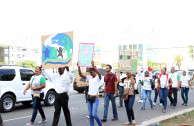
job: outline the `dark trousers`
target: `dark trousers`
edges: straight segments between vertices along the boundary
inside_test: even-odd
[[[155,94],[154,101],[156,104],[157,98],[159,94],[156,88],[155,90]]]
[[[118,85],[119,89],[119,103],[121,107],[123,106],[123,102],[122,98],[123,92],[124,91],[123,86]]]
[[[33,111],[31,121],[31,122],[35,123],[34,122],[37,115],[37,111],[38,109],[40,114],[42,118],[42,119],[46,119],[44,112],[41,105],[41,101],[43,100],[44,94],[45,93],[40,93],[40,98],[33,98],[33,94],[32,96],[33,100]]]
[[[3,121],[1,115],[0,116],[0,126],[3,126]]]
[[[124,101],[127,114],[128,120],[129,122],[133,122],[131,121],[135,120],[133,108],[134,103],[135,99],[135,95],[129,95],[128,98],[128,100]]]
[[[170,95],[168,95],[168,97],[171,103],[175,108],[177,104],[177,90],[178,92],[177,88],[173,88],[173,93]],[[172,98],[172,94],[173,94],[174,98]]]
[[[55,107],[54,117],[53,121],[52,126],[57,126],[58,124],[61,112],[61,107],[62,107],[66,121],[66,125],[68,126],[72,126],[70,112],[68,106],[69,97],[67,93],[59,94],[56,93],[56,98],[54,107]]]
[[[87,99],[89,88],[89,86],[86,86],[85,89],[85,96],[86,102],[87,104]]]

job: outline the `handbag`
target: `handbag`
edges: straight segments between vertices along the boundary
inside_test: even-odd
[[[87,97],[87,101],[93,102],[94,103],[96,99],[96,96],[93,96],[88,94]]]
[[[33,93],[33,98],[40,98],[40,90],[34,90]],[[32,85],[32,84],[35,78],[35,75],[31,83],[31,87]]]

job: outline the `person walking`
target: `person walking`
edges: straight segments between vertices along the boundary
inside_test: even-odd
[[[158,85],[159,73],[156,73],[155,78],[154,76],[154,80],[153,84],[154,82],[154,87],[155,95],[153,105],[156,106],[156,103],[159,93],[157,89],[158,89]],[[162,104],[163,103],[160,103],[160,107]]]
[[[66,125],[68,126],[72,126],[70,111],[69,112],[68,103],[69,99],[68,92],[70,88],[70,84],[74,83],[73,82],[73,74],[69,71],[69,67],[67,66],[65,67],[60,67],[57,74],[52,76],[50,75],[45,71],[43,71],[43,73],[47,79],[49,79],[52,83],[56,84],[55,85],[56,97],[54,106],[55,110],[53,119],[52,126],[57,126],[58,124],[61,112],[61,107],[62,107],[66,121]],[[64,72],[66,68],[67,71],[66,75]]]
[[[183,74],[180,79],[181,85],[181,98],[182,96],[183,104],[181,104],[187,106],[188,104],[188,99],[189,87],[190,85],[190,87],[193,91],[193,88],[191,84],[190,78],[186,75],[186,71],[183,71]]]
[[[171,74],[170,72],[169,76],[172,80],[172,94],[169,94],[168,97],[171,103],[170,105],[175,109],[177,104],[177,98],[178,92],[180,89],[180,75],[179,74],[175,72],[175,68],[173,66],[171,69]],[[173,93],[174,99],[172,96]]]
[[[167,69],[165,67],[161,69],[161,73],[163,73],[159,75],[158,84],[159,85],[158,88],[159,92],[160,102],[161,104],[162,102],[163,106],[162,112],[165,113],[167,108],[167,99],[169,91],[169,87],[172,85],[172,81],[168,74],[166,73]]]
[[[145,79],[141,81],[140,79],[140,81],[141,85],[142,83],[143,89],[143,102],[141,110],[145,110],[146,100],[148,96],[149,103],[150,101],[151,109],[153,109],[153,105],[154,107],[151,97],[152,88],[151,88],[153,84],[152,79]],[[145,77],[149,77],[149,71],[146,71],[145,73]]]
[[[122,98],[123,92],[123,84],[124,80],[126,77],[126,75],[122,72],[117,72],[119,73],[118,77],[118,81],[119,85],[118,83],[119,95],[119,107],[118,105],[119,109],[121,107],[123,107],[123,102]]]
[[[107,65],[106,67],[106,71],[107,73],[104,78],[105,85],[104,90],[104,94],[103,92],[102,97],[104,97],[104,113],[103,117],[102,122],[106,122],[107,120],[108,109],[109,105],[109,103],[110,99],[112,103],[113,117],[112,121],[118,120],[118,116],[116,104],[116,98],[115,98],[117,94],[117,79],[116,75],[111,72],[112,68],[112,66],[111,65]]]
[[[91,76],[87,76],[83,75],[80,68],[79,63],[77,63],[79,74],[79,76],[85,79],[89,82],[89,89],[87,97],[88,110],[90,119],[90,126],[94,126],[94,119],[95,119],[99,126],[102,126],[102,122],[98,116],[97,114],[99,102],[100,102],[99,97],[99,90],[98,92],[100,85],[101,79],[101,75],[100,73],[94,65],[94,63],[92,60],[92,64],[93,68],[90,68],[89,71]]]
[[[127,78],[124,79],[124,90],[123,97],[122,97],[124,101],[127,115],[128,119],[128,122],[123,124],[126,125],[136,125],[135,117],[134,114],[133,107],[135,100],[135,94],[134,85],[135,83],[134,76],[133,72],[128,72],[126,73],[127,77]]]
[[[43,110],[41,104],[42,99],[43,101],[44,94],[44,90],[43,90],[45,87],[46,82],[45,78],[41,75],[41,67],[36,67],[35,70],[35,75],[31,77],[29,84],[27,85],[24,91],[24,95],[26,94],[27,90],[31,88],[31,92],[33,101],[33,111],[31,119],[31,121],[25,125],[28,126],[34,126],[34,122],[37,115],[37,110],[39,110],[39,112],[42,118],[42,120],[37,123],[46,123],[47,121]]]

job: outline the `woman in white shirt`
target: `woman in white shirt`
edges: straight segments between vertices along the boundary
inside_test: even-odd
[[[183,104],[181,104],[187,106],[188,102],[188,97],[189,89],[189,85],[191,89],[193,89],[191,83],[190,79],[187,75],[186,77],[186,71],[183,71],[183,74],[180,79],[181,85],[181,95],[183,100]]]
[[[99,91],[98,91],[100,86],[101,76],[100,72],[97,69],[94,65],[94,63],[92,60],[92,64],[93,68],[90,68],[89,71],[91,76],[87,76],[83,75],[80,69],[79,63],[77,63],[79,74],[79,76],[85,79],[89,82],[89,90],[87,98],[88,109],[89,113],[90,121],[90,126],[94,126],[94,119],[96,120],[99,126],[102,126],[102,122],[97,114],[99,102],[100,101],[99,98]]]

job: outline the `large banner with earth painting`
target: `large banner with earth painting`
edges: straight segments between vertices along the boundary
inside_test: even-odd
[[[138,56],[138,52],[136,51],[126,50],[122,50],[120,51],[119,52],[119,59],[118,66],[118,70],[122,72],[128,72],[133,71],[135,74],[137,71],[137,66]]]
[[[66,33],[61,33],[50,35],[46,35],[41,37],[42,41],[42,66],[44,69],[53,68],[57,68],[67,66],[72,66],[73,50],[73,32],[64,32]]]

